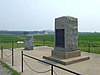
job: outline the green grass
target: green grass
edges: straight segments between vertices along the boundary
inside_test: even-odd
[[[78,41],[79,49],[82,51],[90,52],[89,51],[92,53],[95,53],[100,54],[100,34],[98,33],[89,33],[87,34],[78,34]],[[35,42],[35,46],[40,46],[44,45],[44,41],[43,41],[45,38],[45,45],[48,46],[54,47],[54,35],[34,35]],[[90,45],[90,51],[89,48],[89,43]]]
[[[39,41],[41,40],[42,42],[45,38],[46,41],[54,41],[54,35],[34,35],[34,39],[36,40],[40,40]]]
[[[17,41],[21,41],[24,40],[25,36],[21,35],[23,36],[19,35],[0,35],[0,46],[3,46],[5,48],[11,48],[12,46],[12,41],[14,41],[14,48],[18,47],[22,47],[24,45],[22,44],[18,44]]]
[[[0,64],[4,67],[8,69],[11,73],[11,75],[22,75],[8,65],[2,61],[0,59]]]
[[[44,45],[53,47],[54,45],[54,35],[34,35],[34,43],[35,41],[34,45],[37,46],[43,46]]]
[[[91,52],[100,54],[100,33],[94,33],[82,34],[84,33],[80,34],[79,32],[78,37],[78,41],[79,49],[83,51],[89,51],[89,43],[91,47],[91,51],[90,49]],[[34,46],[45,46],[43,45],[54,47],[54,35],[34,35]],[[0,46],[2,46],[6,48],[12,47],[12,46],[11,42],[6,42],[9,41],[13,41],[24,40],[25,36],[21,36],[20,34],[20,36],[16,35],[0,35],[0,41],[7,41],[5,42],[0,42]],[[17,44],[15,41],[14,46],[14,48],[19,47],[23,47],[23,44]]]
[[[0,35],[0,41],[14,41],[23,40],[24,38],[24,36],[18,35]]]
[[[81,42],[84,43],[93,43],[100,44],[100,33],[90,33],[86,34],[79,34],[78,36],[78,40],[81,44]]]

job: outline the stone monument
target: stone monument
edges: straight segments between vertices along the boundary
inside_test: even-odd
[[[24,43],[24,49],[27,50],[33,50],[33,36],[29,35],[27,36],[26,37]]]
[[[89,59],[90,58],[85,56],[83,57],[82,58],[81,53],[78,49],[78,19],[70,16],[65,16],[57,18],[55,20],[55,46],[53,51],[52,49],[51,56],[49,57],[43,56],[43,58],[44,58],[58,62],[64,64],[64,65],[76,62],[76,61],[85,60]],[[76,58],[78,59],[74,59],[72,60],[72,57],[73,58],[77,57]],[[70,61],[69,59],[71,58],[71,59]],[[67,59],[68,59],[68,60],[64,60]],[[72,61],[73,61],[74,62],[70,62]]]

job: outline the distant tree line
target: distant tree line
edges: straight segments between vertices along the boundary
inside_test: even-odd
[[[0,31],[0,34],[8,34],[21,35],[34,34],[54,34],[54,31],[46,30],[42,30],[44,31]]]

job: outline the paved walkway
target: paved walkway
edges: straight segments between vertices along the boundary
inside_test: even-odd
[[[100,75],[100,54],[96,54],[90,53],[82,52],[82,55],[86,56],[90,56],[90,60],[88,60],[80,62],[74,64],[68,65],[65,66],[51,61],[46,60],[41,57],[46,56],[50,56],[51,54],[51,50],[53,50],[53,48],[51,47],[42,46],[38,47],[34,47],[34,50],[24,50],[23,49],[24,48],[18,48],[14,49],[14,66],[11,66],[11,57],[4,56],[4,59],[1,59],[8,64],[13,68],[19,72],[22,74],[20,75],[50,75],[50,72],[44,73],[38,73],[34,71],[32,71],[33,69],[40,72],[49,70],[50,68],[50,66],[48,65],[35,60],[33,60],[25,56],[24,55],[24,59],[28,64],[31,68],[31,70],[25,63],[24,61],[24,71],[25,72],[21,73],[21,52],[22,50],[24,51],[24,53],[29,55],[40,59],[43,60],[47,61],[56,65],[59,65],[60,66],[71,70],[82,74],[83,75]],[[58,75],[73,75],[73,74],[60,70],[62,69],[55,68],[54,69],[57,74]],[[9,55],[12,53],[8,50],[5,50],[4,52]]]

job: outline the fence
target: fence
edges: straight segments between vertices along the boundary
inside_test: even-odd
[[[91,53],[96,53],[100,54],[100,44],[91,42],[90,43],[86,43],[80,42],[79,41],[78,46],[81,51],[83,51]]]
[[[53,47],[54,45],[54,41],[46,40],[45,39],[41,40],[37,39],[39,40],[34,40],[34,45],[37,46],[49,46]]]
[[[78,42],[78,46],[81,51],[89,52],[90,53],[96,53],[100,54],[100,44],[99,43],[87,42],[88,43],[84,42]],[[44,40],[35,40],[34,43],[35,46],[49,46],[54,47],[54,41],[51,41],[43,39]]]
[[[80,42],[79,40],[78,45],[79,49],[82,51],[93,53],[97,53],[100,54],[100,43],[86,42],[88,43],[84,42]],[[0,46],[3,46],[5,48],[11,48],[13,44],[14,48],[17,48],[24,47],[24,43],[20,43],[20,41],[0,41]],[[37,46],[47,46],[54,47],[54,40],[47,40],[45,39],[41,40],[37,39],[39,40],[35,39],[34,40],[34,44],[32,45]],[[23,41],[22,40],[22,42],[23,42]]]
[[[22,63],[21,61],[22,65],[22,69],[21,67],[23,73],[23,67],[24,67],[23,63],[25,62],[28,67],[32,70],[38,73],[45,73],[51,71],[51,75],[53,75],[54,72],[56,74],[57,75],[55,71],[54,71],[54,67],[58,68],[65,71],[69,72],[76,75],[82,75],[80,74],[75,72],[62,67],[55,65],[45,61],[38,59],[28,55],[23,53],[23,51],[21,52],[22,56],[21,54],[22,58]],[[35,70],[34,70],[28,65],[24,59],[24,55],[25,56],[32,59],[39,61],[43,63],[45,63],[51,66],[51,69],[43,72],[39,72]]]
[[[19,48],[24,46],[24,43],[21,43],[24,41],[0,41],[0,46],[3,46],[4,49],[7,49],[12,47],[13,46],[15,48]]]
[[[11,59],[12,64],[11,62],[12,66],[14,66],[14,43],[12,41],[12,46],[10,50],[10,47],[8,50],[6,47],[6,51],[7,50],[11,51],[11,54],[9,55],[4,52],[4,48],[5,47],[1,46],[1,58],[3,59],[5,54],[6,57],[8,57],[12,56]]]

